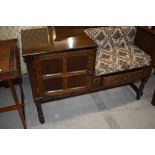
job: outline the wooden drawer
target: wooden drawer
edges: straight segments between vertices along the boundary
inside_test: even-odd
[[[144,69],[142,70],[134,71],[126,73],[122,73],[117,75],[113,75],[105,77],[102,78],[102,83],[103,87],[113,87],[126,84],[131,83],[135,81],[139,80],[145,77],[147,72],[148,72],[146,68],[144,71]]]

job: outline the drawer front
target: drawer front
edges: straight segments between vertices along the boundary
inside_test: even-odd
[[[92,87],[95,88],[97,88],[102,86],[102,77],[99,76],[97,77],[94,76],[93,79]]]
[[[126,84],[131,83],[135,81],[139,80],[145,77],[148,72],[148,70],[146,69],[142,70],[140,70],[126,73],[122,73],[117,75],[113,75],[105,77],[102,78],[102,85],[107,88],[108,87],[113,87]]]
[[[38,76],[37,74],[38,81],[40,81],[39,87],[41,94],[41,96],[59,96],[65,94],[72,94],[72,92],[80,92],[88,90],[91,86],[91,80],[92,76],[90,75],[94,72],[95,56],[96,54],[94,49],[90,49],[92,50],[83,50],[70,52],[60,53],[54,54],[40,55],[35,58],[38,67],[37,68]]]

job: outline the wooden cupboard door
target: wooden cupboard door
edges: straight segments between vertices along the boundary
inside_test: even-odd
[[[61,58],[51,58],[49,59],[40,61],[41,73],[42,75],[49,76],[53,74],[59,74],[63,72],[63,59]]]
[[[76,52],[66,56],[66,71],[69,75],[69,77],[67,77],[67,88],[74,90],[85,90],[90,88],[91,84],[91,73],[95,72],[94,71],[94,67],[95,57],[94,53],[96,53],[92,50],[86,50],[82,52]]]
[[[86,55],[79,55],[75,54],[77,55],[68,56],[67,58],[67,62],[66,66],[67,72],[71,72],[82,71],[87,70],[88,58],[90,56]]]
[[[47,54],[49,55],[40,55],[35,57],[36,64],[37,68],[37,77],[39,85],[38,85],[40,92],[40,96],[45,97],[43,96],[48,96],[48,94],[55,94],[61,92],[64,88],[64,81],[62,76],[63,74],[63,61],[62,57],[58,54],[59,55],[52,55],[54,56]]]
[[[73,92],[78,92],[85,91],[91,87],[91,75],[94,71],[95,57],[95,51],[93,50],[83,50],[79,51],[69,52],[53,54],[41,55],[37,56],[36,60],[37,64],[38,80],[40,81],[39,88],[41,91],[41,96],[52,96],[56,95],[69,94]]]

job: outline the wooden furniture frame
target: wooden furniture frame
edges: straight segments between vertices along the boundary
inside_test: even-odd
[[[151,73],[152,65],[155,59],[154,53],[155,51],[155,37],[149,29],[142,27],[137,27],[137,34],[135,40],[135,45],[136,45],[146,52],[151,55],[152,61],[150,66],[137,69],[127,70],[127,71],[111,74],[104,76],[94,76],[95,62],[96,52],[97,46],[83,31],[85,27],[54,27],[54,30],[49,27],[47,28],[28,30],[22,31],[22,36],[23,56],[25,60],[27,66],[32,89],[33,97],[35,103],[37,108],[39,120],[42,124],[45,122],[43,113],[42,108],[42,103],[47,103],[45,102],[68,97],[83,94],[115,87],[126,85],[130,85],[135,91],[137,95],[137,99],[140,99],[143,93],[144,84],[145,84]],[[133,83],[137,81],[141,81],[139,88]]]
[[[0,66],[1,69],[0,74],[0,86],[9,87],[11,91],[15,104],[10,106],[2,107],[0,109],[0,113],[14,110],[17,110],[19,114],[20,118],[22,122],[23,127],[26,129],[25,111],[24,104],[24,95],[22,85],[22,80],[20,68],[20,62],[19,53],[17,45],[17,40],[15,39],[11,40],[0,41],[0,53],[1,57]],[[16,90],[14,86],[14,82],[15,80],[17,84],[18,83],[20,89],[21,97],[21,101],[19,101]]]

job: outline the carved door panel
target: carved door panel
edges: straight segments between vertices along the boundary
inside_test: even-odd
[[[40,55],[36,57],[38,77],[37,78],[39,82],[39,86],[38,86],[41,91],[41,96],[55,96],[65,94],[70,94],[74,92],[78,92],[85,91],[91,87],[91,73],[92,75],[94,71],[95,55],[95,51],[93,50],[81,50],[83,51],[79,51],[60,53],[54,54]]]

